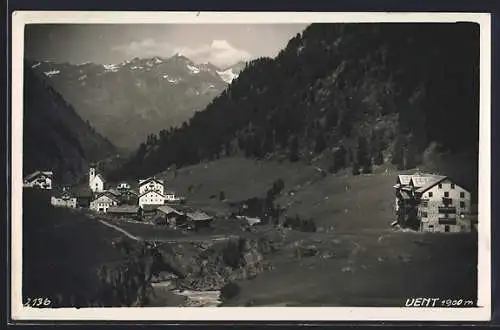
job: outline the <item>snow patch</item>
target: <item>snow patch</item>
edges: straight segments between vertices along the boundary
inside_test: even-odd
[[[119,68],[118,65],[114,64],[105,64],[103,65],[104,67],[106,72],[117,72]]]
[[[86,74],[81,76],[77,79],[81,81],[82,80],[86,78],[88,76]]]
[[[33,65],[32,64],[32,68],[35,68],[41,65],[41,62],[39,62]]]
[[[58,70],[52,70],[50,71],[44,72],[45,75],[49,77],[51,77],[51,76],[59,74],[61,72]]]
[[[133,66],[129,68],[132,70],[141,69],[143,69],[143,67],[139,66]]]
[[[187,68],[192,72],[190,73],[197,74],[200,72],[200,69],[197,67],[187,64]]]
[[[223,80],[227,83],[229,84],[230,83],[239,76],[232,71],[232,68],[230,68],[224,71],[217,71],[217,73],[220,77]]]
[[[166,74],[161,77],[168,80],[167,81],[173,84],[177,84],[180,80],[181,79],[172,78],[170,77]]]

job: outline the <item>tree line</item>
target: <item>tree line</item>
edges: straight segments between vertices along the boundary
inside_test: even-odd
[[[202,111],[198,112],[180,127],[165,129],[156,134],[152,134],[114,175],[135,177],[154,174],[174,165],[178,167],[233,155],[264,159],[278,155],[292,162],[309,159],[315,155],[324,155],[331,159],[329,169],[331,173],[351,166],[353,173],[371,172],[372,166],[390,162],[402,169],[414,167],[422,161],[422,153],[431,142],[436,142],[442,150],[457,151],[468,149],[477,150],[478,134],[479,47],[478,26],[467,23],[431,24],[411,24],[385,23],[381,24],[313,24],[294,37],[275,59],[261,58],[249,62],[238,78]]]

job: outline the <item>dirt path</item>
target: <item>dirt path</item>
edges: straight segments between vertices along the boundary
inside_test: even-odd
[[[132,235],[132,234],[122,228],[121,228],[106,221],[101,219],[99,219],[100,222],[105,225],[118,231],[122,233],[128,237],[132,239],[137,241],[141,241],[142,240],[140,237]]]
[[[159,239],[155,238],[147,241],[152,241],[164,243],[199,242],[204,242],[223,241],[233,239],[239,237],[235,235],[209,235],[211,236],[191,237],[183,237],[167,239]],[[105,225],[118,231],[125,235],[131,239],[138,241],[143,241],[144,239],[138,236],[133,235],[133,234],[117,225],[108,222],[102,219],[98,219],[98,221]]]

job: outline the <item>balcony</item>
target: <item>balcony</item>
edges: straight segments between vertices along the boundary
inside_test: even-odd
[[[446,205],[447,206],[452,204],[453,202],[453,200],[452,199],[447,197],[443,197],[442,200],[443,205]]]
[[[456,218],[439,218],[438,223],[444,225],[456,225],[457,223]]]
[[[445,214],[456,214],[456,207],[438,207],[438,213]]]

